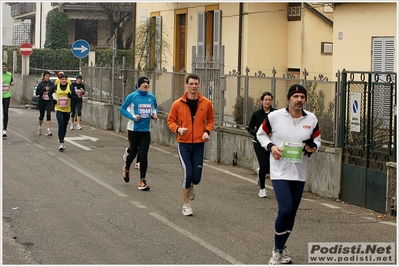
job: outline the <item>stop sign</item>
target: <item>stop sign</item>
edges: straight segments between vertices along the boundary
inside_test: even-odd
[[[24,42],[26,43],[22,43],[19,48],[20,48],[19,51],[20,49],[20,54],[23,56],[30,56],[32,54],[33,50],[32,45],[30,43]]]

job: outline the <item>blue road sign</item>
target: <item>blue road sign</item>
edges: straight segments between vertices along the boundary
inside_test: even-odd
[[[74,42],[72,46],[72,52],[75,57],[79,58],[83,58],[87,56],[90,51],[90,46],[88,42],[82,39],[79,39]]]

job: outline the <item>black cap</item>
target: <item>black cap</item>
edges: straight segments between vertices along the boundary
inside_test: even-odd
[[[82,75],[78,74],[76,77],[76,79],[80,79],[78,78],[83,79]]]
[[[143,82],[147,82],[149,85],[150,82],[148,78],[144,76],[143,76],[139,78],[137,84],[139,88]]]
[[[297,93],[301,93],[305,95],[305,97],[307,97],[307,93],[306,88],[299,84],[295,84],[291,86],[288,91],[287,98],[288,100],[293,94]]]

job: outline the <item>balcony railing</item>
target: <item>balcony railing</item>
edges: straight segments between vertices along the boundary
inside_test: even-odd
[[[12,5],[11,6],[11,15],[12,17],[19,16],[26,14],[33,13],[31,12],[36,12],[36,3],[34,2],[30,3],[20,3]]]

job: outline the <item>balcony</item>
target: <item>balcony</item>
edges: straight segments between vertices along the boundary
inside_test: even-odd
[[[27,19],[31,19],[35,18],[36,10],[36,3],[34,2],[31,3],[27,2],[25,3],[12,3],[8,4],[11,6],[11,15],[13,19],[23,19],[21,20]]]

